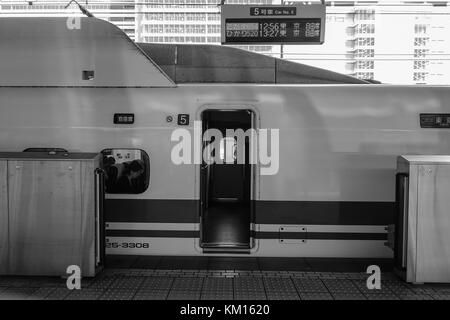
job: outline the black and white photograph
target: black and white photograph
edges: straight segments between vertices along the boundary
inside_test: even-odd
[[[346,300],[378,304],[403,304],[412,299],[415,306],[450,300],[450,1],[342,0],[0,0],[0,297],[2,308],[16,300],[60,301],[65,300],[120,300],[157,309],[168,319],[264,319],[281,317],[282,309],[299,310],[306,305],[347,304]]]

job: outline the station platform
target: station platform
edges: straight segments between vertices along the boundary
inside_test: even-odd
[[[106,267],[97,277],[82,279],[81,290],[67,290],[65,279],[53,277],[26,277],[6,276],[0,277],[0,299],[5,300],[13,299],[52,300],[450,300],[450,284],[414,285],[405,283],[393,273],[391,260],[367,259],[282,258],[241,258],[211,257],[107,256]],[[381,290],[369,290],[366,286],[366,268],[373,263],[381,268],[382,273]]]

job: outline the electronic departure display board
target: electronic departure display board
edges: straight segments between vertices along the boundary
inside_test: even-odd
[[[226,5],[222,6],[221,16],[222,28],[222,44],[322,44],[324,40],[325,6],[322,4],[313,3],[309,4],[298,4],[294,6],[263,6],[241,5]]]
[[[286,19],[227,19],[225,25],[225,42],[230,43],[269,42],[282,43],[312,42],[317,43],[321,43],[321,20],[317,18],[308,19],[304,18],[292,19]]]

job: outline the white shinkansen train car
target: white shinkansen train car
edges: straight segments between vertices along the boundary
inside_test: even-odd
[[[395,221],[395,173],[397,156],[403,154],[450,154],[450,130],[421,127],[420,114],[450,114],[450,88],[443,86],[404,86],[375,84],[319,69],[220,46],[198,46],[135,44],[116,26],[94,18],[84,18],[72,24],[64,18],[1,18],[0,23],[0,151],[50,150],[74,152],[102,152],[106,176],[106,253],[111,254],[150,255],[242,255],[273,257],[392,257],[392,252],[385,244],[387,236],[386,227]],[[227,128],[255,134],[243,139],[225,134]],[[208,140],[212,131],[216,134],[215,140]],[[216,163],[207,162],[213,155]]]

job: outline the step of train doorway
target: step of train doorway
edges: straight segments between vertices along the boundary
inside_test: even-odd
[[[254,189],[254,165],[250,160],[250,153],[252,146],[250,132],[254,128],[255,116],[251,110],[243,109],[235,109],[231,110],[206,110],[202,112],[202,131],[203,135],[202,162],[200,173],[200,193],[201,239],[200,243],[204,253],[249,253],[254,244],[253,234],[254,208],[252,193]]]

